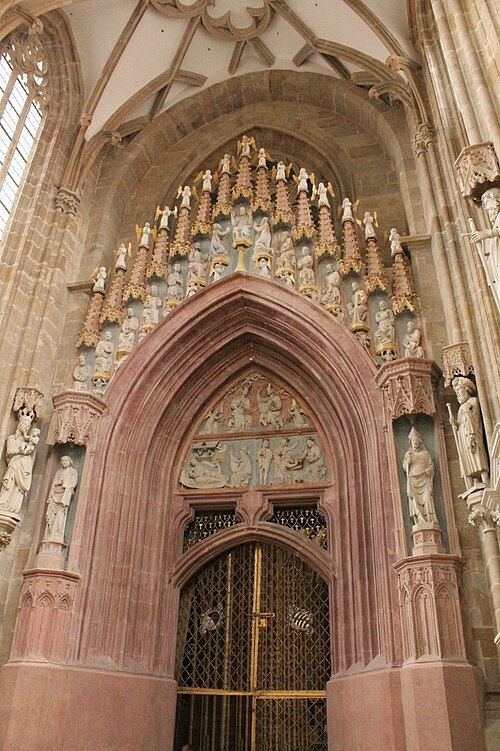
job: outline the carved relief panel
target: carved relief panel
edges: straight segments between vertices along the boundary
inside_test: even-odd
[[[329,479],[326,459],[317,431],[303,407],[287,390],[264,375],[254,372],[237,381],[210,408],[201,419],[180,476],[180,483],[183,488],[200,489],[277,485],[301,483],[319,483]]]

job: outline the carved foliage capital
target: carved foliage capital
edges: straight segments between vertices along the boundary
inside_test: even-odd
[[[106,404],[102,399],[91,393],[67,391],[54,396],[53,400],[55,409],[50,423],[47,441],[48,445],[71,443],[78,445],[85,445],[90,449],[94,448],[97,435],[100,417],[106,408]]]
[[[470,524],[477,527],[484,532],[497,529],[495,528],[500,526],[500,508],[496,507],[489,507],[483,504],[479,504],[474,506],[468,518]]]
[[[64,214],[76,215],[78,212],[80,204],[80,196],[75,192],[62,186],[58,191],[55,198],[55,207],[61,211]]]
[[[474,144],[463,149],[455,162],[455,169],[457,173],[460,189],[464,197],[469,198],[478,199],[480,195],[486,188],[480,189],[486,183],[493,183],[500,180],[500,165],[492,143],[488,142],[478,144]]]
[[[474,373],[474,367],[468,343],[464,342],[459,343],[447,346],[442,349],[443,371],[446,386],[450,385],[453,379],[457,376],[462,376],[466,377]]]
[[[439,379],[439,370],[434,362],[428,360],[405,358],[406,359],[386,363],[381,367],[377,376],[377,382],[383,393],[385,411],[392,421],[406,414],[422,414],[433,415],[436,411],[434,395],[434,383]]]
[[[412,143],[414,153],[417,157],[428,150],[429,146],[434,140],[434,131],[432,125],[427,122],[421,122],[413,136]]]

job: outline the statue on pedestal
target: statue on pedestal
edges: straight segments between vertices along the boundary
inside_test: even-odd
[[[32,482],[32,474],[36,447],[39,441],[40,429],[33,429],[30,433],[31,419],[26,416],[20,416],[15,434],[8,436],[6,443],[6,451],[7,469],[2,481],[2,487],[0,491],[0,513],[18,515],[25,495],[29,490]]]
[[[455,420],[450,411],[450,422],[453,428],[463,477],[468,487],[479,481],[487,484],[489,480],[488,460],[484,442],[479,401],[474,395],[476,389],[474,384],[470,379],[460,376],[453,379],[452,385],[460,406]]]
[[[64,542],[64,535],[68,510],[75,489],[78,482],[78,472],[74,469],[72,459],[68,456],[63,456],[60,460],[61,468],[57,470],[54,476],[48,498],[46,516],[46,525],[44,539],[48,541],[59,542]]]
[[[408,436],[410,445],[404,457],[403,468],[407,476],[407,492],[409,507],[409,512],[415,525],[438,524],[433,498],[433,488],[434,466],[430,452],[426,448],[420,435],[413,426]]]
[[[73,370],[73,381],[72,390],[82,392],[88,390],[88,380],[90,376],[90,369],[86,363],[85,357],[82,353],[79,357],[78,363]]]
[[[470,239],[473,244],[477,245],[480,253],[482,262],[485,268],[488,280],[499,308],[500,310],[500,188],[496,187],[484,192],[481,198],[482,205],[486,212],[491,223],[491,229],[477,231],[474,226],[473,220],[469,221],[472,231]]]

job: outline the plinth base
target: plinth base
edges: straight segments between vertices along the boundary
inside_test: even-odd
[[[64,552],[67,546],[63,541],[57,541],[43,540],[40,545],[39,552],[36,559],[35,568],[45,568],[53,570],[64,570]]]
[[[434,523],[420,523],[413,526],[412,530],[413,544],[412,554],[416,556],[422,555],[437,554],[444,553],[445,551],[442,541],[442,533],[438,524]]]

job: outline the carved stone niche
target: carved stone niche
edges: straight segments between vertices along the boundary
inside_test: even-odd
[[[455,167],[461,192],[464,197],[478,201],[481,195],[487,188],[500,181],[500,165],[492,143],[486,142],[465,147],[455,161]]]
[[[106,402],[96,395],[86,392],[65,391],[53,397],[54,410],[49,427],[47,441],[48,445],[72,443],[76,445],[85,445],[89,450],[94,451],[98,429],[99,420],[106,407]]]
[[[80,577],[77,573],[36,569],[25,571],[11,655],[12,660],[26,659],[43,661],[64,662],[67,657],[67,636],[73,612],[75,599]]]
[[[471,356],[469,344],[464,341],[459,343],[447,346],[442,349],[444,383],[445,387],[449,386],[456,376],[462,376],[467,377],[474,373],[474,367]]]
[[[377,372],[376,380],[383,394],[386,418],[392,422],[403,415],[422,414],[433,415],[436,411],[434,389],[439,380],[441,372],[434,361],[414,358],[406,358],[386,363]]]
[[[405,662],[441,660],[463,661],[467,660],[460,597],[460,561],[456,556],[437,555],[431,556],[406,558],[394,564],[398,577],[398,588],[402,622],[404,658]]]

